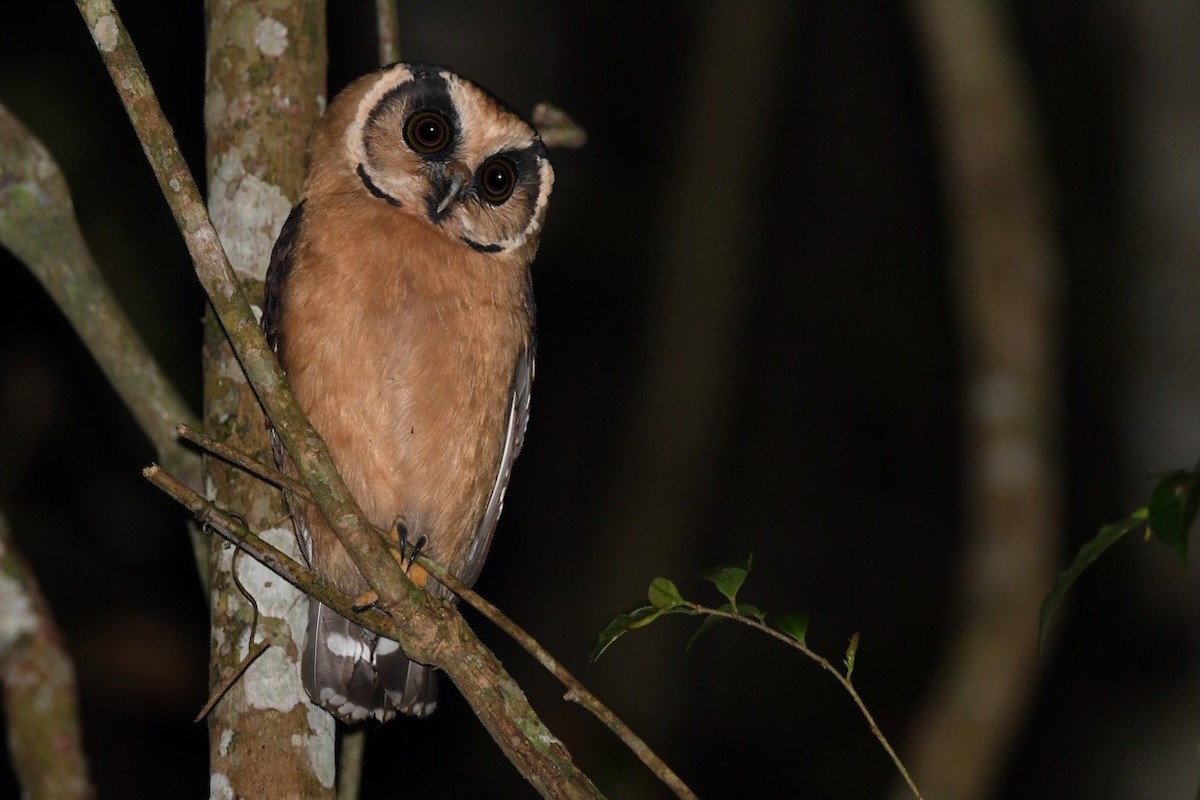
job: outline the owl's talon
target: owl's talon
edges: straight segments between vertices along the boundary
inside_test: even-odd
[[[405,572],[408,573],[417,560],[421,553],[422,549],[426,546],[428,541],[426,536],[421,535],[412,546],[411,556],[406,552],[409,546],[408,539],[401,539],[401,556],[405,566]]]

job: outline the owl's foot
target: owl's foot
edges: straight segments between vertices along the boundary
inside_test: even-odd
[[[378,594],[371,589],[354,598],[351,604],[351,609],[357,613],[361,613],[375,606],[379,600]]]
[[[398,550],[398,561],[410,579],[418,585],[424,587],[428,579],[428,574],[416,561],[428,541],[425,535],[418,536],[415,542],[410,541],[408,525],[404,517],[399,517],[393,524],[392,530]]]

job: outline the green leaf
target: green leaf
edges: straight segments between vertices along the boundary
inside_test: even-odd
[[[809,617],[804,614],[789,612],[777,616],[774,622],[776,628],[797,641],[801,644],[806,644],[805,638],[809,623]]]
[[[1154,488],[1148,506],[1148,531],[1175,551],[1185,566],[1187,566],[1187,540],[1189,531],[1195,521],[1200,505],[1200,473],[1181,470],[1166,476]]]
[[[736,605],[736,595],[750,571],[752,562],[752,553],[740,564],[718,566],[705,572],[702,576],[704,580],[711,582],[730,602]]]
[[[619,616],[609,623],[599,635],[589,654],[590,660],[596,661],[605,650],[618,638],[625,633],[648,625],[660,616],[667,613],[674,613],[668,609],[661,609],[650,606],[641,606]]]
[[[726,607],[722,610],[734,611],[743,616],[752,618],[763,624],[766,624],[766,615],[764,611],[756,606],[748,603],[739,604],[735,609],[731,607]]]
[[[1060,604],[1067,591],[1089,565],[1124,536],[1148,520],[1148,510],[1144,507],[1137,510],[1126,519],[1102,527],[1095,537],[1081,546],[1073,562],[1066,570],[1060,573],[1053,588],[1042,604],[1039,622],[1039,649],[1043,645],[1051,616]]]
[[[690,651],[691,648],[701,635],[719,623],[725,621],[725,618],[708,614],[689,639],[685,646],[685,650]]]
[[[855,666],[857,650],[859,645],[860,637],[859,632],[855,632],[849,639],[843,663],[845,667],[847,681],[851,678]]]
[[[648,590],[648,598],[651,605],[658,609],[666,610],[677,606],[686,605],[675,584],[669,579],[662,577],[656,577],[651,583]]]

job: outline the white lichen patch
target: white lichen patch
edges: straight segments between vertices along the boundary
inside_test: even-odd
[[[259,279],[264,277],[274,243],[291,209],[291,203],[277,187],[246,171],[240,151],[235,149],[221,155],[210,188],[210,213],[232,266],[244,274]]]
[[[302,643],[307,625],[308,603],[306,596],[272,571],[249,556],[243,556],[237,560],[238,577],[242,584],[253,593],[257,602],[260,615],[285,621],[291,630],[291,638],[298,643]],[[294,533],[290,529],[281,527],[264,530],[259,535],[264,541],[296,559],[300,558]]]
[[[116,47],[119,40],[119,29],[115,18],[111,15],[104,15],[97,22],[91,32],[94,40],[100,50],[105,53],[111,53]]]
[[[4,653],[21,638],[35,631],[37,626],[37,619],[28,596],[17,579],[0,573],[0,653]]]
[[[221,733],[218,744],[218,751],[220,756],[225,757],[228,755],[229,747],[233,738],[233,730],[230,728],[225,728]]]
[[[284,53],[288,44],[288,32],[286,26],[271,17],[265,17],[260,21],[255,30],[254,39],[256,45],[263,54],[269,57],[276,58]]]
[[[233,800],[234,796],[231,784],[227,776],[222,773],[217,772],[213,772],[210,777],[210,800]]]
[[[270,647],[248,668],[242,679],[246,701],[249,706],[259,709],[270,709],[286,712],[295,707],[302,699],[298,666],[289,660],[285,652],[277,647]]]
[[[308,704],[308,725],[310,734],[304,738],[303,744],[308,751],[313,772],[324,787],[333,788],[335,778],[335,754],[333,744],[335,740],[335,722],[333,717],[315,705]]]

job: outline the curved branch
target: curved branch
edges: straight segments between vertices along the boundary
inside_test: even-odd
[[[56,302],[155,448],[158,458],[193,485],[199,485],[199,459],[194,452],[179,446],[174,430],[178,423],[191,423],[196,417],[164,374],[121,308],[88,249],[78,225],[66,180],[47,149],[0,103],[0,242],[23,262]]]

